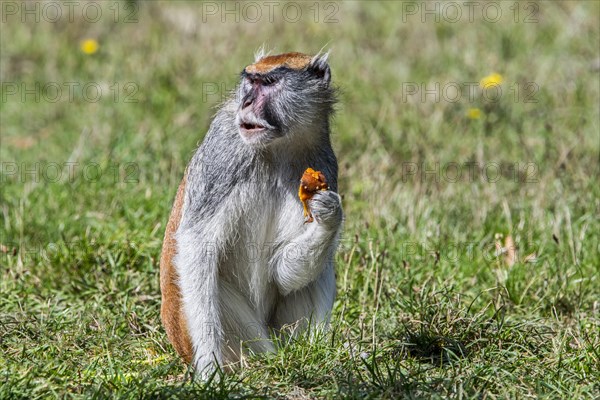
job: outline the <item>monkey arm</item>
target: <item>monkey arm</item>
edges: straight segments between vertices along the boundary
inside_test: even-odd
[[[271,260],[274,277],[280,291],[284,296],[296,290],[301,289],[318,278],[327,265],[332,264],[341,228],[343,216],[340,197],[337,193],[329,190],[317,193],[310,202],[310,206],[317,223],[308,224],[303,227],[304,231],[293,240],[281,244],[276,250]]]

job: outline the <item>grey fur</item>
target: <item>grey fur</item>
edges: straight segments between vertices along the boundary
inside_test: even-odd
[[[336,97],[329,83],[330,74],[325,55],[315,58],[305,70],[294,71],[283,68],[276,71],[278,78],[274,88],[269,90],[263,117],[277,129],[264,135],[259,142],[248,143],[241,135],[239,125],[243,99],[249,96],[251,88],[244,77],[235,93],[217,113],[203,142],[194,155],[188,167],[182,218],[177,233],[177,254],[174,260],[179,275],[185,314],[194,352],[193,362],[199,375],[206,376],[213,371],[216,363],[223,365],[239,361],[243,354],[242,346],[258,352],[275,350],[269,335],[287,325],[306,326],[308,321],[326,327],[335,296],[334,258],[343,218],[340,198],[337,192],[337,162],[329,139],[329,123]],[[328,180],[330,190],[318,193],[309,204],[317,222],[304,224],[301,203],[297,195],[300,178],[307,166],[322,171]]]

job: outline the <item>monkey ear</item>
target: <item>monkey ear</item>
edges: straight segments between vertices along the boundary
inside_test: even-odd
[[[313,57],[309,64],[309,69],[313,71],[321,78],[322,78],[326,85],[329,85],[331,78],[331,73],[330,68],[328,64],[329,51],[325,53],[319,53]]]

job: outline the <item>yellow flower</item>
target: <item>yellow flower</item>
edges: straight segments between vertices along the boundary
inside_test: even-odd
[[[485,77],[480,80],[480,85],[483,89],[487,89],[501,84],[503,81],[503,76],[497,73],[493,73]]]
[[[478,108],[469,108],[467,111],[467,117],[470,119],[478,119],[480,118],[482,113],[480,109]]]
[[[99,43],[94,39],[87,39],[80,42],[80,48],[83,53],[90,55],[96,53],[99,47]]]

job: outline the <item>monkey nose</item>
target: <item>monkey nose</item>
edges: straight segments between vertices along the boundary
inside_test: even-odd
[[[252,105],[256,97],[255,93],[252,91],[251,91],[245,95],[242,99],[241,104],[242,102],[242,109],[244,109]]]

